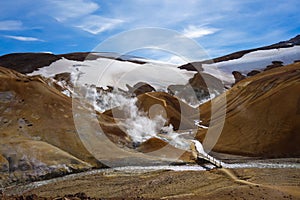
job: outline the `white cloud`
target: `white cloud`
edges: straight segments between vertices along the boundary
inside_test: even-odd
[[[56,0],[52,0],[48,2],[51,6],[51,15],[57,20],[62,23],[69,24],[69,25],[83,30],[92,34],[97,34],[114,28],[118,25],[123,22],[123,20],[106,17],[101,16],[94,13],[101,7],[98,4],[89,0],[68,0],[62,1]]]
[[[49,51],[43,51],[40,53],[51,54],[55,54],[53,52]]]
[[[182,37],[184,36],[178,32],[172,30],[159,28],[142,28],[138,29],[135,29],[120,33],[104,41],[97,46],[93,51],[100,52],[104,51],[113,52],[117,52],[122,54],[126,54],[131,53],[142,50],[148,50],[141,55],[145,55],[148,58],[160,59],[162,57],[169,57],[169,55],[176,55],[188,61],[204,60],[207,56],[205,51],[196,41],[186,37]],[[153,50],[153,52],[151,51],[149,57],[149,50]],[[168,56],[159,56],[166,54]],[[139,51],[138,55],[140,56],[141,54]]]
[[[189,62],[180,57],[175,55],[174,55],[163,59],[162,60],[162,61],[166,61],[165,62],[177,65],[181,65],[186,63]]]
[[[20,41],[44,41],[42,40],[37,38],[31,37],[18,36],[14,36],[9,35],[5,36],[4,37]]]
[[[125,2],[113,3],[106,3],[102,2],[103,9],[108,9],[110,16],[120,19],[126,19],[126,21],[131,23],[126,24],[126,28],[130,29],[134,28],[145,27],[159,27],[170,28],[178,30],[182,27],[187,24],[201,23],[202,24],[208,23],[212,24],[222,18],[229,6],[231,8],[232,3],[226,1],[223,3],[217,0],[213,0],[208,2],[203,0],[188,0],[184,2],[176,0],[172,1],[166,0],[159,0],[143,1],[129,0]],[[159,11],[156,9],[159,8]]]
[[[129,0],[123,3],[107,4],[106,5],[110,11],[110,15],[118,18],[125,19],[130,23],[126,26],[130,28],[145,27],[165,27],[178,26],[182,22],[191,20],[195,13],[203,13],[199,11],[199,7],[197,8],[198,1],[190,1],[187,3],[182,3],[178,1],[158,0],[144,1]]]
[[[74,25],[77,27],[92,34],[98,34],[105,31],[115,28],[118,25],[124,21],[118,19],[114,19],[106,18],[96,15],[91,15],[84,18],[81,21],[80,20],[78,25]]]
[[[99,9],[99,5],[93,2],[86,0],[67,0],[63,1],[59,0],[49,0],[49,4],[51,8],[51,11],[48,7],[48,10],[52,16],[56,19],[61,22],[63,22],[70,19],[79,18],[90,14],[94,12]]]
[[[189,25],[188,27],[183,30],[183,34],[187,37],[192,38],[198,38],[208,35],[213,34],[218,31],[219,31],[219,29],[206,27],[204,26],[196,27],[198,26]]]
[[[0,21],[0,30],[19,30],[23,28],[22,22],[21,21],[11,20],[7,20],[3,21]]]

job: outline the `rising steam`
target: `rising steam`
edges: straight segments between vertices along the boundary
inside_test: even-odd
[[[146,113],[138,109],[137,104],[137,98],[129,96],[125,93],[117,90],[113,90],[112,92],[103,91],[99,91],[94,87],[88,87],[85,93],[85,99],[89,101],[92,106],[93,104],[94,109],[102,113],[108,110],[118,107],[124,114],[122,124],[121,128],[130,136],[134,144],[138,145],[139,144],[146,141],[151,138],[156,137],[161,139],[165,141],[178,148],[184,149],[188,149],[190,143],[180,136],[181,135],[173,131],[173,126],[171,125],[166,126],[167,119],[160,115],[158,115],[150,119]]]

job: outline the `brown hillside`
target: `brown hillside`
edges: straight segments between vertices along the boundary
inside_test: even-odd
[[[151,110],[154,110],[153,114],[154,113],[155,113],[155,109],[157,106],[157,110],[159,110],[165,113],[166,117],[166,118],[170,124],[172,124],[175,130],[186,129],[190,129],[195,127],[193,121],[187,118],[191,115],[197,115],[197,111],[193,108],[188,105],[177,98],[166,93],[162,92],[149,92],[151,93],[146,93],[138,96],[138,107],[151,115]],[[156,111],[158,113],[159,111]]]
[[[285,157],[300,156],[300,136],[299,132],[300,128],[300,64],[296,63],[285,67],[272,69],[241,81],[237,84],[229,91],[213,100],[216,104],[216,119],[210,127],[212,132],[222,125],[222,120],[218,114],[222,105],[219,100],[226,95],[227,100],[226,111],[226,118],[222,133],[217,143],[214,147],[213,151],[244,155],[268,157]],[[211,101],[200,106],[201,119],[206,126],[210,123],[211,109]],[[199,129],[197,137],[201,142],[204,138],[207,130]]]
[[[32,77],[28,77],[8,69],[0,67],[0,138],[1,136],[0,161],[1,170],[5,174],[12,173],[18,179],[25,174],[31,176],[34,180],[38,176],[45,175],[49,173],[67,173],[74,170],[85,170],[92,167],[102,167],[104,166],[89,153],[81,142],[73,122],[72,105],[72,99],[62,94],[57,90],[49,86],[44,79],[38,76]],[[39,168],[39,173],[36,172]]]
[[[153,158],[134,151],[128,151],[127,147],[131,147],[132,142],[129,136],[125,132],[121,122],[124,119],[115,119],[108,115],[98,113],[93,110],[89,110],[90,106],[80,103],[78,99],[73,99],[64,95],[45,79],[40,76],[34,76],[30,77],[19,73],[12,70],[0,67],[0,143],[0,186],[2,186],[21,181],[30,181],[62,175],[68,173],[86,170],[93,168],[106,167],[106,164],[113,164],[132,162],[131,164],[135,164],[135,158],[139,158],[139,162],[153,162]],[[180,106],[180,102],[171,96],[163,93],[154,93],[151,95],[145,95],[146,99],[141,100],[140,106],[145,109],[154,104],[166,104],[167,113],[174,117],[170,119],[180,122],[180,114],[178,110],[181,106],[185,107],[182,112],[186,115],[196,110],[184,104]],[[186,126],[191,126],[185,116],[182,123]]]

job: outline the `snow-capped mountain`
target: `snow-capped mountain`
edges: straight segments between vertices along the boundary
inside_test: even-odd
[[[147,82],[157,89],[163,89],[172,84],[186,84],[191,77],[193,76],[194,72],[190,72],[169,66],[152,63],[148,63],[142,64],[117,60],[108,58],[99,58],[95,60],[76,61],[63,58],[52,63],[48,66],[39,69],[29,74],[30,75],[36,75],[40,74],[46,77],[51,77],[64,72],[68,72],[75,75],[78,74],[75,81],[78,81],[79,83],[92,85],[93,84],[100,87],[112,86],[117,87],[122,89],[126,89],[126,84],[133,85],[142,81]]]
[[[249,53],[245,54],[240,58],[226,61],[219,62],[212,64],[203,64],[204,71],[208,71],[211,66],[215,66],[219,69],[228,73],[230,73],[233,71],[239,71],[243,73],[247,73],[251,71],[252,70],[262,70],[272,63],[274,61],[280,61],[285,65],[291,64],[295,61],[300,59],[300,46],[292,46],[294,47],[281,48],[262,50],[253,51]]]
[[[177,68],[172,65],[154,62],[148,60],[130,56],[120,57],[116,54],[106,53],[75,53],[58,55],[42,53],[27,53],[11,54],[0,57],[0,77],[0,136],[1,140],[0,153],[0,187],[9,185],[17,180],[21,182],[38,180],[42,178],[59,176],[69,173],[110,166],[153,164],[178,161],[193,162],[189,148],[191,138],[201,141],[205,150],[207,146],[205,140],[207,134],[221,132],[212,151],[235,155],[269,157],[299,157],[300,101],[298,92],[300,88],[299,76],[300,63],[268,70],[240,81],[226,91],[222,82],[217,77],[230,83],[231,70],[243,70],[265,69],[259,65],[285,64],[299,60],[299,40],[295,38],[286,42],[282,42],[264,49],[258,49],[236,54],[229,59],[220,58],[215,60],[221,71],[213,64],[200,62],[199,69],[213,75],[198,73]],[[196,97],[206,94],[211,98],[209,89],[215,89],[219,92],[217,97],[202,104],[198,107],[192,107],[178,98],[191,97],[198,91]],[[121,88],[128,87],[128,92],[120,90],[115,91],[110,88],[106,90],[97,86],[110,86]],[[72,87],[74,80],[85,85],[76,93]],[[168,92],[156,91],[167,87]],[[73,93],[68,94],[68,86]],[[130,95],[136,89],[136,95]],[[210,81],[210,88],[206,86]]]
[[[234,81],[233,76],[230,74],[234,71],[239,71],[245,74],[253,70],[263,70],[274,61],[279,61],[286,65],[293,63],[296,61],[300,60],[300,35],[299,35],[289,40],[284,41],[271,45],[263,47],[248,50],[244,50],[210,60],[208,60],[190,63],[181,66],[178,68],[193,71],[197,70],[206,72],[215,76],[216,76],[225,82],[233,83]],[[216,71],[217,72],[222,75],[216,75]]]
[[[78,83],[84,84],[95,85],[101,87],[112,86],[117,87],[122,89],[126,89],[126,84],[133,85],[142,81],[150,84],[157,89],[165,90],[169,85],[176,84],[186,84],[190,78],[192,78],[195,72],[177,69],[175,65],[157,62],[153,62],[149,60],[132,56],[125,55],[121,56],[114,53],[75,53],[58,55],[42,53],[28,53],[26,54],[10,54],[0,57],[0,66],[7,67],[28,75],[41,75],[48,78],[63,73],[68,73],[72,74]]]

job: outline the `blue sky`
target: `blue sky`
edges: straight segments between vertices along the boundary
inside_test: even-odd
[[[43,52],[64,53],[82,51],[91,51],[104,40],[121,32],[138,28],[151,27],[165,28],[177,31],[194,40],[205,49],[212,58],[236,51],[270,44],[293,37],[300,33],[300,14],[299,10],[300,0],[275,0],[271,1],[261,0],[194,0],[174,1],[159,0],[137,1],[129,0],[125,1],[111,0],[104,1],[96,0],[18,0],[12,1],[2,0],[0,4],[0,55],[15,52]],[[143,55],[164,60],[172,59],[172,56],[150,53]]]

